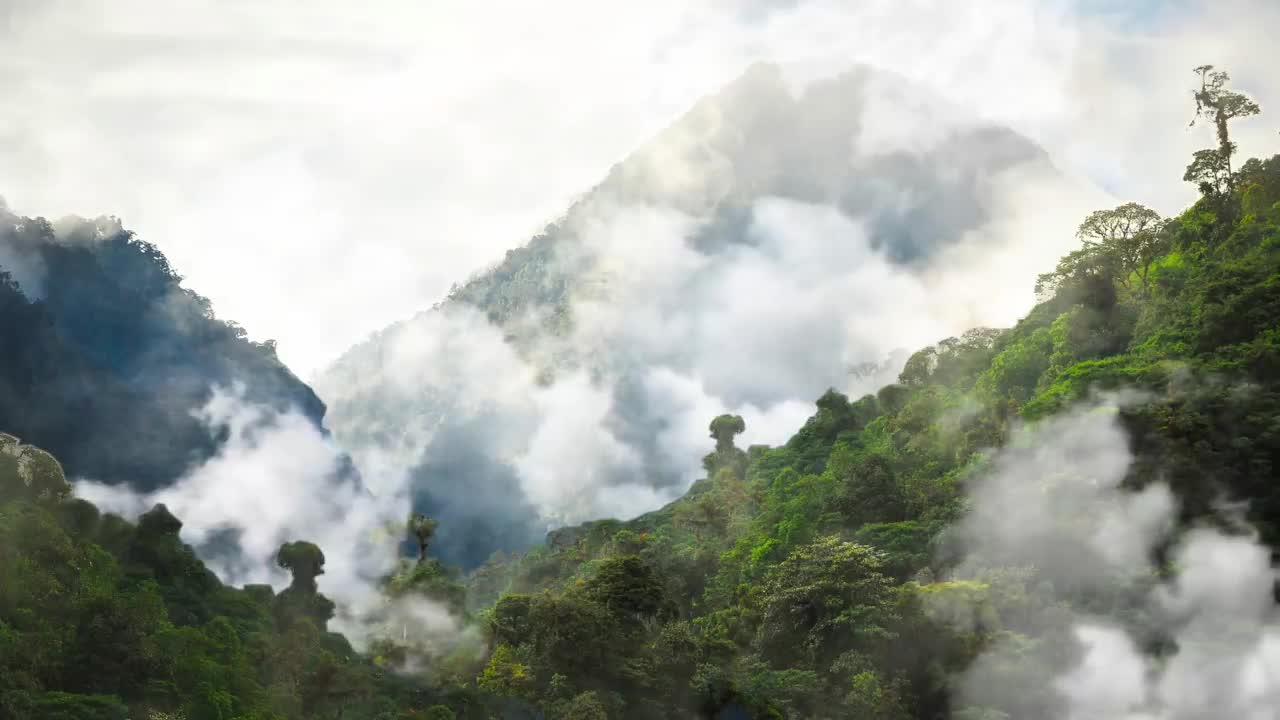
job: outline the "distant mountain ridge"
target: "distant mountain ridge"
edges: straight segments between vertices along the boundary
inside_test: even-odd
[[[216,318],[207,299],[181,286],[181,279],[156,247],[136,237],[113,218],[48,220],[17,215],[0,202],[0,348],[0,429],[57,454],[71,477],[84,477],[145,492],[170,484],[190,467],[210,457],[222,443],[194,414],[208,399],[213,386],[243,387],[245,401],[302,412],[319,427],[325,412],[323,401],[276,358],[273,343],[251,343],[238,325]]]
[[[562,216],[524,244],[507,251],[503,260],[452,289],[443,305],[473,305],[495,323],[506,328],[535,307],[549,310],[543,329],[554,332],[567,326],[572,291],[590,267],[565,262],[562,246],[584,241],[584,221],[604,207],[620,205],[665,205],[693,215],[710,213],[714,220],[691,242],[710,254],[730,243],[750,241],[744,232],[752,203],[764,194],[807,202],[834,202],[851,216],[872,210],[876,197],[906,190],[918,191],[917,210],[898,217],[880,217],[872,239],[903,265],[917,261],[981,224],[983,210],[975,200],[975,180],[1021,164],[1051,165],[1046,151],[1009,128],[978,123],[938,139],[936,146],[917,156],[896,147],[853,163],[851,140],[857,133],[862,107],[842,105],[842,99],[874,90],[890,92],[901,80],[889,73],[863,66],[815,85],[796,98],[778,66],[759,62],[715,95],[706,98],[640,149],[612,167],[604,180],[574,203]],[[339,368],[399,322],[345,352],[330,368]],[[942,182],[933,172],[938,165],[947,165],[951,179]],[[683,183],[671,165],[684,167]]]
[[[897,76],[863,66],[814,85],[796,98],[778,66],[763,63],[755,65],[722,91],[699,102],[677,122],[611,169],[606,178],[567,210],[562,218],[521,246],[508,251],[502,262],[452,290],[445,303],[477,306],[494,323],[505,326],[534,307],[550,308],[556,323],[566,322],[570,290],[588,267],[565,265],[556,248],[583,240],[585,221],[604,207],[620,205],[664,205],[692,215],[710,214],[713,219],[692,241],[698,249],[711,254],[731,243],[750,242],[744,231],[753,202],[766,195],[814,203],[832,202],[852,216],[874,211],[878,198],[903,191],[916,193],[915,208],[900,215],[877,215],[872,240],[895,260],[907,265],[962,237],[981,222],[984,213],[976,199],[975,180],[1021,164],[1050,165],[1046,151],[1008,128],[977,123],[937,139],[936,145],[918,154],[892,147],[853,161],[862,108],[843,103],[850,96],[902,92]],[[941,165],[949,169],[942,180],[934,170]]]

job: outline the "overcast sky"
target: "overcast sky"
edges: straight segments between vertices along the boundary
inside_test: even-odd
[[[1280,52],[1272,34],[1280,24],[1280,4],[1272,0],[1173,0],[1169,2],[989,0],[979,4],[932,0],[703,0],[496,2],[273,0],[0,0],[0,192],[17,212],[29,215],[114,214],[165,252],[193,288],[212,299],[219,314],[242,323],[255,339],[276,338],[284,359],[306,377],[367,334],[437,302],[451,286],[521,242],[602,177],[611,165],[756,59],[786,62],[797,82],[864,62],[885,66],[1036,139],[1066,168],[1114,195],[1173,212],[1193,196],[1178,180],[1190,150],[1209,144],[1206,134],[1188,130],[1194,65],[1216,62],[1262,103],[1265,116],[1240,126],[1242,152],[1275,152],[1280,116]]]

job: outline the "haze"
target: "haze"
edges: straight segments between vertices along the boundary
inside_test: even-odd
[[[1057,164],[1107,192],[1172,212],[1193,198],[1193,188],[1149,182],[1181,171],[1175,165],[1204,138],[1185,130],[1192,60],[1205,58],[1229,68],[1238,87],[1264,100],[1277,94],[1279,54],[1266,29],[1280,25],[1280,7],[1264,0],[1165,3],[992,1],[977,12],[960,3],[721,0],[705,3],[520,3],[320,2],[181,2],[0,1],[0,188],[11,206],[28,215],[112,214],[161,248],[191,285],[258,339],[276,338],[284,361],[307,377],[371,332],[423,309],[551,220],[635,147],[756,59],[782,62],[799,83],[862,61],[895,71],[982,115],[1010,126],[1045,146]],[[1275,130],[1258,120],[1241,123],[1237,134],[1244,156]]]

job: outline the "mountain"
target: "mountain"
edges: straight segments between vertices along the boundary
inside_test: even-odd
[[[713,419],[704,477],[671,505],[626,521],[606,519],[554,531],[546,543],[516,557],[494,558],[469,576],[470,603],[486,610],[495,647],[478,683],[494,692],[530,698],[550,715],[587,695],[610,717],[883,718],[1266,717],[1280,694],[1280,673],[1269,663],[1280,636],[1280,490],[1275,481],[1280,453],[1280,156],[1245,162],[1229,186],[1210,187],[1195,205],[1167,223],[1135,204],[1101,211],[1085,221],[1149,217],[1068,254],[1042,281],[1045,299],[1009,330],[968,332],[914,352],[896,382],[856,399],[828,391],[799,431],[778,447],[736,448],[741,418]]]
[[[212,456],[224,440],[196,415],[217,388],[240,388],[245,401],[280,409],[295,408],[319,427],[326,409],[318,396],[276,358],[273,343],[251,343],[239,326],[216,318],[208,300],[181,285],[181,279],[156,247],[136,237],[113,218],[48,220],[17,215],[0,202],[0,348],[0,429],[57,455],[71,476],[147,491],[171,484],[189,468]]]
[[[53,455],[0,433],[0,716],[17,720],[211,718],[505,720],[813,719],[1153,718],[1272,717],[1280,694],[1280,613],[1274,557],[1280,548],[1280,332],[1280,156],[1248,162],[1179,216],[1166,222],[1131,204],[1090,215],[1108,234],[1070,253],[1041,278],[1042,301],[1010,329],[972,331],[915,351],[894,382],[856,399],[829,390],[785,443],[737,448],[746,423],[731,414],[712,418],[701,477],[684,496],[653,513],[563,528],[525,554],[493,559],[464,579],[431,558],[401,564],[381,586],[391,617],[364,654],[327,628],[336,608],[316,587],[326,564],[323,549],[302,540],[280,545],[275,559],[294,576],[288,588],[223,586],[179,537],[182,522],[161,505],[128,522],[75,497]],[[1141,229],[1113,221],[1146,217]]]
[[[436,548],[443,559],[472,566],[496,550],[519,550],[556,525],[651,509],[678,495],[695,477],[701,452],[686,432],[708,414],[730,410],[771,419],[751,423],[763,440],[778,440],[824,389],[886,380],[884,356],[945,331],[911,327],[924,314],[903,309],[932,298],[911,297],[894,307],[896,293],[929,297],[942,259],[989,241],[990,229],[1005,218],[998,199],[1012,177],[1044,182],[1059,177],[1042,150],[1024,136],[968,117],[893,75],[863,67],[795,90],[779,67],[757,64],[617,165],[543,232],[455,290],[437,307],[376,333],[318,376],[314,385],[329,406],[328,426],[366,474],[406,472],[418,508],[444,520]],[[768,307],[771,293],[789,293],[796,301],[788,314]],[[864,317],[845,303],[865,297]]]

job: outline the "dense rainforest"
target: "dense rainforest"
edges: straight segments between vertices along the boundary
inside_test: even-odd
[[[854,400],[833,390],[819,398],[813,417],[782,447],[736,447],[745,423],[731,414],[712,419],[705,475],[678,502],[630,521],[601,520],[552,532],[544,545],[518,556],[497,555],[466,576],[429,557],[434,521],[414,516],[403,528],[420,553],[383,582],[388,598],[449,608],[472,630],[427,648],[394,631],[378,634],[363,653],[327,627],[336,609],[318,590],[324,550],[301,540],[281,546],[277,559],[294,577],[288,589],[225,587],[180,540],[181,521],[159,505],[131,523],[73,497],[60,464],[31,437],[0,436],[0,717],[21,719],[562,718],[577,720],[672,718],[1009,718],[1110,717],[1107,697],[1081,701],[1075,674],[1099,629],[1072,632],[1082,618],[1106,618],[1162,673],[1178,671],[1180,657],[1227,657],[1274,632],[1274,558],[1280,535],[1280,156],[1234,165],[1228,122],[1259,109],[1226,87],[1226,75],[1203,67],[1196,114],[1218,129],[1218,146],[1196,153],[1184,179],[1199,186],[1201,199],[1171,220],[1133,203],[1095,212],[1080,224],[1081,247],[1038,278],[1039,304],[1012,329],[976,329],[914,353],[896,383]],[[1202,701],[1158,694],[1131,701],[1154,717],[1263,717],[1272,665],[1262,664],[1238,693],[1219,663],[1204,665],[1217,688]],[[1223,579],[1205,575],[1193,548],[1258,548],[1266,586],[1249,606],[1257,623],[1226,601],[1195,604],[1186,599],[1255,591],[1228,562]],[[1163,618],[1152,597],[1184,612]]]

